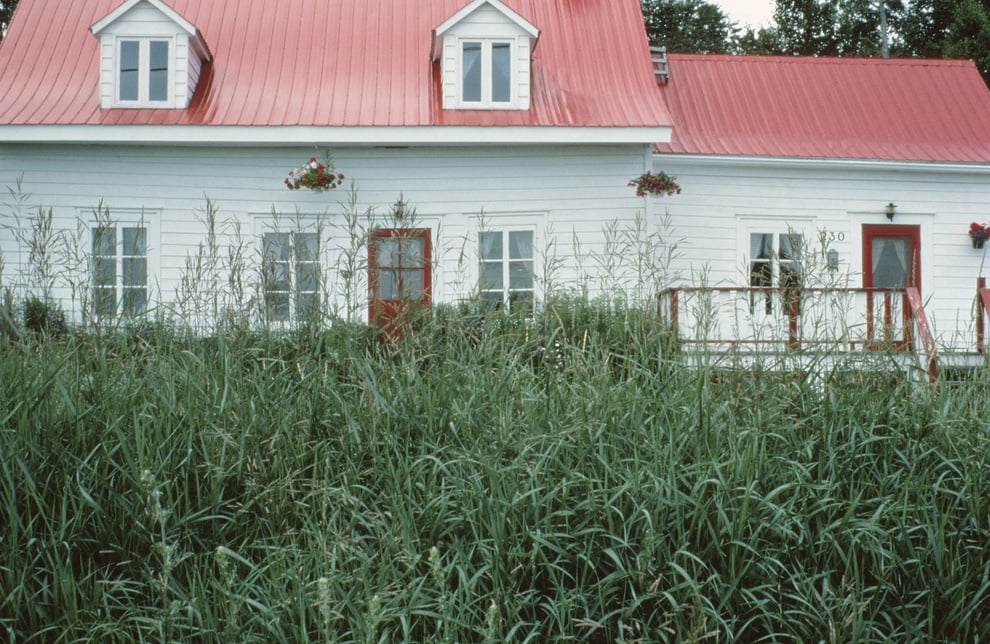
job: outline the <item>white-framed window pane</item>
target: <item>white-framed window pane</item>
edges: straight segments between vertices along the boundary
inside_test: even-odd
[[[479,233],[479,257],[483,260],[501,260],[503,256],[502,240],[503,236],[501,232],[496,232],[486,231]]]
[[[142,287],[147,284],[147,260],[144,258],[123,258],[122,263],[122,286],[131,288],[138,287]]]
[[[292,236],[288,233],[280,233],[272,232],[264,234],[264,253],[265,261],[275,263],[285,262],[289,260],[291,255],[290,241]]]
[[[800,235],[796,233],[784,233],[779,236],[779,256],[780,260],[800,260],[801,254],[802,239]]]
[[[533,268],[533,261],[513,261],[509,263],[509,287],[511,291],[524,290],[532,290],[534,285]]]
[[[283,321],[288,320],[290,315],[289,302],[290,297],[288,291],[267,291],[265,295],[266,308],[269,319],[277,321]]]
[[[479,288],[483,300],[498,301],[511,307],[513,302],[530,302],[525,306],[530,309],[533,298],[534,276],[533,231],[529,230],[479,232]]]
[[[509,259],[515,260],[522,259],[533,259],[533,231],[509,231]]]
[[[492,46],[492,102],[509,102],[511,97],[511,47],[509,43],[494,43]]]
[[[136,101],[139,97],[139,77],[140,43],[136,41],[121,41],[119,55],[119,76],[118,99],[122,101]]]
[[[147,292],[145,288],[123,288],[122,310],[125,316],[137,316],[146,312],[147,308]]]
[[[101,226],[92,229],[93,300],[94,310],[97,315],[104,316],[112,315],[116,312],[117,294],[116,286],[117,282],[116,227],[110,226]]]
[[[169,43],[165,41],[151,41],[149,45],[149,101],[164,101],[168,99]]]
[[[496,289],[500,292],[503,288],[503,266],[501,262],[486,262],[481,264],[481,282],[480,287],[482,291],[487,291]]]
[[[94,258],[116,258],[116,232],[117,230],[115,226],[101,226],[92,229],[92,236],[93,241],[92,252]]]
[[[297,290],[301,292],[315,292],[319,290],[319,265],[314,262],[296,263]]]
[[[97,316],[113,316],[116,312],[117,295],[115,286],[97,286],[94,290],[94,303],[93,301],[94,311]]]
[[[482,98],[482,44],[478,42],[467,42],[462,45],[462,100],[466,102],[480,102]]]
[[[100,316],[111,316],[120,312],[126,315],[138,315],[146,312],[148,297],[147,287],[148,280],[147,230],[142,227],[97,226],[92,229],[92,250],[94,311]]]
[[[272,232],[263,234],[263,265],[262,269],[266,312],[269,319],[279,321],[289,320],[290,314],[290,283],[291,233]]]
[[[137,257],[145,257],[147,254],[147,233],[145,228],[137,227],[126,227],[122,229],[122,252],[124,256]]]
[[[297,261],[304,262],[313,262],[318,260],[319,250],[319,238],[317,233],[296,233],[294,237],[295,248]]]
[[[310,316],[319,311],[319,293],[308,293],[298,292],[296,299],[296,313],[300,316]]]

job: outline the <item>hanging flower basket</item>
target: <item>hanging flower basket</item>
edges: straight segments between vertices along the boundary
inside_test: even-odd
[[[681,193],[681,188],[675,181],[676,177],[671,176],[662,171],[657,173],[649,172],[643,174],[638,177],[631,180],[628,185],[636,188],[636,194],[639,198],[648,194],[659,196],[677,194]]]
[[[298,190],[307,188],[316,192],[322,192],[336,188],[345,179],[345,175],[337,172],[328,155],[325,163],[318,162],[316,158],[312,157],[300,167],[292,170],[284,181],[289,190]]]
[[[976,249],[982,249],[988,237],[990,237],[990,225],[973,222],[970,225],[968,233],[971,239],[973,248]]]

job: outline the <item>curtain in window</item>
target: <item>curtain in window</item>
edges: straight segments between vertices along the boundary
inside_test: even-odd
[[[532,290],[534,282],[533,273],[533,233],[529,231],[510,231],[509,236],[509,277],[511,290]]]
[[[908,284],[908,251],[911,240],[907,237],[874,237],[872,241],[872,256],[873,286],[879,288],[905,288]]]
[[[510,75],[511,65],[511,46],[507,43],[496,43],[492,45],[492,102],[509,102],[511,93]]]
[[[480,42],[469,42],[463,44],[462,63],[462,78],[463,84],[462,93],[462,100],[468,102],[480,102],[482,98],[481,93],[481,58],[482,48]]]

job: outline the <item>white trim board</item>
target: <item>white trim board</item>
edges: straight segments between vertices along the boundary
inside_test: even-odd
[[[307,144],[371,146],[494,144],[498,145],[535,144],[650,144],[669,140],[672,128],[668,126],[643,127],[582,127],[562,126],[546,127],[403,126],[397,127],[271,126],[122,125],[0,125],[0,143],[80,143],[210,145],[217,144],[240,145],[280,145]]]

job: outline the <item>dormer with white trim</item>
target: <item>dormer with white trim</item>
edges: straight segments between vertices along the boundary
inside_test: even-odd
[[[194,93],[203,65],[213,58],[198,29],[160,0],[127,0],[117,8],[92,26],[90,30],[100,41],[100,103],[102,108],[187,108]]]
[[[531,57],[539,36],[539,29],[499,0],[473,0],[433,30],[432,59],[441,65],[443,109],[481,109],[526,110],[530,108],[531,92]]]

